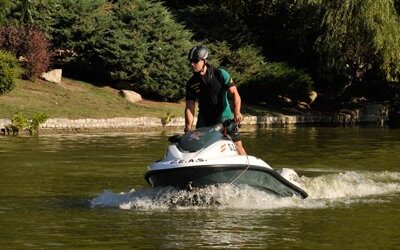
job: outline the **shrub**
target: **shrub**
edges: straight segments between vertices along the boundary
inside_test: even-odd
[[[294,100],[305,100],[312,89],[313,85],[312,78],[307,73],[302,70],[291,67],[284,63],[267,63],[260,74],[255,78],[247,83],[242,88],[244,96],[258,102],[267,102],[275,99],[279,95],[290,97]]]
[[[39,130],[39,125],[47,121],[48,117],[47,115],[41,112],[38,112],[33,115],[32,119],[29,120],[29,124],[28,129],[31,135],[38,134]]]
[[[9,13],[11,10],[13,3],[12,1],[8,0],[0,0],[0,24],[4,23],[6,21],[6,17]]]
[[[32,27],[2,26],[4,27],[0,27],[0,48],[13,52],[16,56],[21,58],[24,62],[23,66],[26,68],[25,77],[29,79],[33,79],[39,76],[48,69],[50,62],[49,42],[45,35],[41,31],[36,28]]]
[[[25,114],[18,112],[13,115],[12,121],[12,125],[18,129],[18,131],[26,130],[32,135],[38,134],[39,130],[39,125],[47,121],[48,117],[48,116],[41,112],[38,112],[34,114],[32,118],[28,118]]]
[[[24,53],[26,60],[26,67],[27,71],[26,77],[29,79],[34,79],[41,75],[44,72],[48,70],[50,64],[50,60],[49,43],[47,37],[42,32],[35,28],[31,27],[25,28],[24,45]]]
[[[225,41],[221,43],[214,43],[209,45],[210,49],[210,63],[215,66],[225,68],[231,75],[237,85],[245,84],[250,81],[255,79],[263,69],[265,64],[264,59],[261,55],[259,50],[255,47],[246,45],[235,50],[231,49]]]
[[[12,120],[12,124],[20,131],[28,127],[29,125],[29,120],[27,116],[19,112],[18,112],[14,114]]]
[[[275,98],[279,95],[288,96],[296,100],[304,100],[312,89],[313,83],[311,78],[307,73],[302,70],[291,67],[284,63],[266,63],[259,49],[252,46],[244,46],[234,50],[229,47],[225,41],[221,43],[214,43],[209,45],[210,49],[210,63],[215,66],[226,68],[236,83],[241,88],[241,93],[245,98],[257,101],[268,101]]]
[[[232,48],[237,49],[249,44],[254,44],[254,39],[249,31],[248,27],[244,24],[243,20],[238,18],[235,14],[226,9],[226,4],[219,4],[218,1],[192,1],[194,0],[184,1],[181,0],[174,3],[173,1],[164,1],[166,5],[170,6],[173,12],[180,22],[184,23],[187,28],[193,31],[195,39],[199,41],[218,42],[226,41]]]
[[[114,26],[103,31],[92,37],[93,41],[84,45],[82,52],[85,59],[91,62],[97,70],[108,72],[110,78],[115,81],[129,81],[135,84],[133,89],[145,96],[164,100],[177,101],[184,96],[186,80],[190,77],[190,71],[187,62],[187,53],[191,46],[190,42],[191,34],[179,24],[175,22],[171,14],[158,2],[139,0],[132,1],[126,0],[117,2],[113,10],[115,18]]]
[[[71,56],[62,61],[62,63],[68,62],[65,66],[78,76],[94,76],[94,79],[87,80],[111,80],[115,82],[126,81],[132,83],[135,91],[140,92],[143,96],[167,100],[179,100],[184,96],[186,80],[190,77],[190,72],[186,57],[191,45],[190,42],[192,34],[175,21],[172,15],[159,1],[137,0],[121,0],[117,1],[95,0],[56,0],[46,1],[47,5],[41,4],[42,1],[35,1],[31,12],[34,20],[50,37],[55,48],[72,51]]]
[[[22,42],[23,35],[22,37],[20,29],[15,26],[1,26],[0,29],[0,48],[4,49],[11,52],[17,56],[20,56],[22,49],[23,40]]]
[[[18,61],[12,53],[1,50],[0,51],[0,94],[3,93],[11,91],[14,88],[15,84],[15,79],[21,76],[22,70],[19,65]]]

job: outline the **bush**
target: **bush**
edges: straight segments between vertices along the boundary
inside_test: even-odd
[[[0,0],[0,25],[4,23],[6,21],[6,17],[9,13],[11,10],[13,3],[12,1],[8,0]]]
[[[192,0],[186,1],[179,0],[181,1],[165,1],[165,4],[171,7],[171,9],[180,22],[184,23],[186,27],[193,31],[195,40],[216,43],[226,41],[232,48],[236,49],[249,44],[254,44],[254,40],[248,28],[241,19],[237,18],[236,15],[225,8],[226,4],[219,4],[218,1],[194,1]]]
[[[242,96],[248,99],[256,101],[269,101],[276,98],[278,95],[287,96],[295,100],[305,100],[312,89],[313,85],[312,79],[307,73],[302,70],[291,67],[284,63],[267,63],[261,55],[260,50],[252,46],[243,46],[234,51],[229,47],[225,41],[221,43],[214,43],[209,45],[210,49],[210,63],[215,66],[225,68],[230,74],[240,89]]]
[[[48,117],[47,115],[41,112],[36,112],[33,116],[32,118],[28,118],[25,114],[18,112],[13,115],[12,122],[12,124],[16,129],[17,127],[18,131],[27,130],[31,135],[35,135],[39,133],[39,125],[47,121]]]
[[[38,134],[39,132],[39,128],[40,124],[41,124],[47,121],[49,117],[45,114],[41,112],[38,112],[33,115],[33,117],[29,120],[29,124],[28,129],[31,135]]]
[[[175,21],[170,13],[158,2],[139,0],[132,1],[118,1],[113,9],[115,20],[113,26],[92,37],[92,43],[84,45],[82,52],[84,57],[95,65],[97,70],[108,72],[110,78],[115,81],[129,81],[134,83],[134,90],[145,96],[160,99],[176,101],[184,97],[185,89],[185,84],[190,75],[187,59],[187,53],[191,46],[190,42],[191,34]]]
[[[26,77],[29,79],[34,79],[40,76],[44,72],[48,70],[50,63],[51,58],[49,50],[49,44],[48,40],[44,34],[36,28],[29,27],[25,29],[25,34],[24,38],[25,42],[24,47],[24,53],[26,60],[26,67],[27,71]]]
[[[308,95],[313,87],[313,82],[311,77],[307,73],[302,70],[291,67],[284,63],[267,63],[264,67],[261,73],[257,77],[250,81],[241,88],[244,96],[256,102],[268,102],[276,99],[278,95],[289,97],[294,100],[306,100]]]
[[[15,79],[21,76],[22,71],[17,60],[13,54],[12,53],[1,50],[0,51],[0,94],[3,93],[11,91],[14,88],[15,84]]]
[[[170,12],[158,1],[138,0],[123,0],[117,1],[95,0],[53,0],[45,4],[35,1],[31,12],[34,20],[50,37],[55,48],[71,51],[70,56],[62,62],[68,62],[68,68],[80,77],[85,76],[95,76],[95,80],[107,81],[111,80],[115,82],[124,81],[132,83],[135,91],[140,92],[143,96],[167,100],[178,100],[184,97],[185,84],[190,75],[190,71],[187,62],[187,53],[191,46],[190,42],[192,34],[175,21]],[[16,13],[13,18],[17,18]]]
[[[209,45],[210,49],[210,62],[213,66],[225,68],[231,75],[236,84],[239,86],[257,78],[260,72],[262,71],[265,64],[264,59],[260,54],[259,50],[252,46],[245,46],[241,47],[236,50],[232,50],[225,41],[221,43],[215,43]]]
[[[27,116],[19,112],[18,112],[14,114],[12,119],[11,119],[13,126],[14,126],[20,131],[21,131],[29,126],[29,120]]]
[[[0,48],[13,52],[16,56],[22,58],[24,63],[23,65],[26,69],[25,76],[28,79],[33,79],[39,76],[48,69],[50,62],[49,42],[45,35],[41,31],[36,28],[30,26],[25,27],[11,26],[4,26],[0,28]]]

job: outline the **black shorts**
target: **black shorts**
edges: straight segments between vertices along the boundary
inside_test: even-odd
[[[227,131],[227,133],[231,138],[233,142],[241,141],[241,136],[238,130],[238,129],[235,130]]]

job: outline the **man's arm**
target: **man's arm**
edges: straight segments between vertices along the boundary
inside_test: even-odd
[[[242,121],[243,119],[243,117],[240,111],[241,109],[241,98],[239,94],[236,86],[231,86],[230,88],[229,86],[228,92],[231,97],[233,100],[234,111],[234,115],[235,123],[238,123]]]
[[[195,110],[195,101],[193,100],[186,100],[185,117],[185,127],[184,131],[186,132],[192,129],[193,124],[194,120]]]

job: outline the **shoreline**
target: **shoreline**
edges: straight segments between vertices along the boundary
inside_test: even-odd
[[[56,118],[49,119],[44,123],[39,126],[40,134],[70,134],[79,133],[102,132],[117,132],[144,131],[166,129],[176,129],[180,127],[184,128],[184,118],[180,117],[172,118],[167,121],[161,118],[153,117],[141,117],[137,118],[125,117],[117,117],[106,119],[96,119],[90,118],[78,119]],[[374,105],[374,108],[355,110],[331,114],[319,115],[306,114],[304,115],[289,115],[267,116],[245,116],[241,124],[246,126],[248,125],[252,126],[265,127],[300,125],[342,125],[373,124],[383,126],[387,119],[387,113],[383,112],[385,110],[379,105]],[[0,119],[0,129],[2,129],[2,134],[5,134],[4,126],[12,123],[10,119]]]

